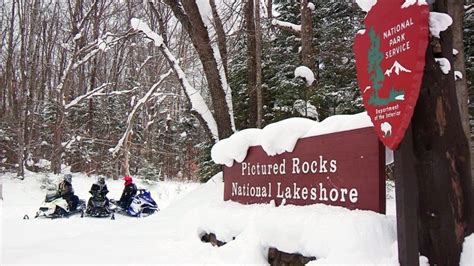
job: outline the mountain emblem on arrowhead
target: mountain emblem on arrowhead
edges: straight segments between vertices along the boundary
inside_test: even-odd
[[[398,75],[401,73],[399,72],[404,72],[411,73],[412,71],[402,66],[398,61],[394,61],[392,67],[386,70],[385,73],[386,76],[390,76],[391,75],[393,71]]]

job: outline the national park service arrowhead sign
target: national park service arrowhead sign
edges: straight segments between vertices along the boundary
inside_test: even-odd
[[[403,138],[410,123],[420,90],[425,62],[425,54],[428,41],[428,28],[429,10],[427,5],[414,4],[407,7],[401,7],[406,0],[378,0],[366,16],[365,21],[366,29],[356,34],[354,48],[356,61],[357,75],[359,86],[365,107],[373,123],[379,139],[389,148],[396,149]]]

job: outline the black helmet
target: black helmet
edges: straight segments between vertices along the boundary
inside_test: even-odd
[[[105,185],[105,178],[103,177],[99,177],[98,179],[98,183],[103,185],[104,183]]]
[[[63,176],[63,180],[69,183],[71,183],[72,179],[72,175],[70,174],[66,174]]]

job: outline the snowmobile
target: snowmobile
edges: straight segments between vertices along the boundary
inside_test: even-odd
[[[107,202],[108,201],[106,197],[102,195],[95,195],[89,199],[89,202],[85,212],[86,216],[95,217],[108,217],[112,215],[112,211]]]
[[[126,214],[130,216],[137,217],[142,217],[147,216],[159,211],[158,206],[151,196],[151,193],[145,189],[139,189],[138,194],[134,196],[130,205],[127,209],[123,209],[119,204],[118,201],[110,200],[115,205],[114,210],[117,212]]]
[[[47,193],[44,202],[36,213],[35,218],[41,217],[52,218],[52,219],[57,218],[68,217],[75,214],[81,213],[81,218],[85,208],[85,204],[84,200],[79,200],[77,207],[75,209],[71,209],[67,201],[60,196],[55,192]]]

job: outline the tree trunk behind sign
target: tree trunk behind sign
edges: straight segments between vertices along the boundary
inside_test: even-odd
[[[470,152],[467,139],[464,133],[459,113],[454,80],[452,69],[447,75],[441,71],[439,64],[435,61],[435,57],[445,57],[453,64],[452,43],[453,37],[451,29],[441,32],[441,39],[432,37],[426,53],[426,62],[420,94],[412,119],[413,131],[413,144],[415,157],[414,161],[419,190],[419,239],[420,253],[428,258],[431,265],[458,265],[464,237],[473,230],[468,227],[471,222],[472,204],[472,187],[470,167]],[[439,1],[433,6],[434,11],[446,13],[448,1]]]
[[[211,42],[207,27],[202,18],[196,1],[186,0],[179,1],[167,0],[163,1],[168,5],[176,17],[180,22],[189,35],[201,61],[208,86],[214,112],[214,117],[217,123],[219,139],[223,139],[228,137],[233,134],[232,121],[232,115],[229,109],[229,104],[226,100],[226,93],[224,90],[224,82],[219,75],[219,67],[211,45]]]
[[[262,36],[260,12],[260,0],[256,0],[255,3],[255,8],[254,12],[255,16],[255,57],[256,55],[255,62],[255,69],[256,75],[255,86],[257,102],[257,113],[256,128],[262,128],[263,118],[263,111],[262,78]]]
[[[316,66],[315,53],[313,46],[313,30],[311,9],[308,7],[309,1],[307,0],[302,0],[301,3],[301,60],[302,64],[310,69],[317,78],[317,72],[318,70]],[[315,94],[315,83],[313,83],[308,85],[306,89],[304,98],[305,102],[305,116],[309,116],[307,111],[308,107],[308,103],[310,95]]]
[[[254,0],[246,0],[244,3],[243,14],[244,12],[245,30],[246,35],[247,55],[247,91],[249,99],[248,123],[248,127],[252,127],[252,128],[257,126],[257,93],[255,89],[256,87],[256,63],[257,57],[256,52],[256,38],[254,9]]]
[[[455,78],[456,90],[458,96],[459,106],[459,110],[461,114],[461,119],[466,136],[470,139],[469,113],[468,108],[468,98],[467,79],[464,60],[465,56],[464,50],[463,35],[463,24],[465,11],[464,10],[464,1],[458,1],[453,1],[448,7],[448,13],[453,19],[452,32],[453,30],[453,48],[457,51],[452,53],[456,53],[454,60],[453,68],[457,73],[458,78]],[[459,74],[462,76],[461,78]]]

